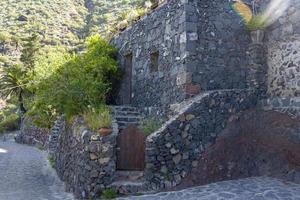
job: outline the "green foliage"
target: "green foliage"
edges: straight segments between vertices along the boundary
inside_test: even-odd
[[[22,114],[26,112],[24,105],[24,99],[26,95],[30,95],[29,84],[30,84],[34,74],[35,61],[35,57],[39,49],[37,45],[37,35],[33,35],[27,39],[21,54],[21,59],[20,59],[22,63],[18,65],[12,65],[4,68],[0,74],[0,97],[7,99],[13,96],[18,98],[20,110]]]
[[[266,28],[267,26],[267,25],[264,20],[263,20],[261,15],[255,15],[257,16],[253,16],[251,20],[250,19],[249,23],[246,24],[247,29],[251,31],[260,30],[262,30]]]
[[[51,167],[54,168],[55,168],[56,164],[55,158],[54,157],[49,155],[48,157],[48,161],[49,161]]]
[[[18,98],[20,110],[21,112],[25,112],[24,104],[23,99],[24,101],[24,95],[28,94],[29,92],[27,89],[28,80],[26,76],[26,71],[19,65],[13,65],[15,66],[5,67],[0,75],[0,97],[6,99],[9,97],[13,96]]]
[[[37,68],[35,93],[36,95],[32,109],[30,113],[35,116],[37,124],[50,127],[56,115],[64,113],[69,119],[76,115],[83,114],[87,109],[90,106],[96,109],[100,109],[102,105],[106,103],[107,98],[112,89],[120,79],[120,73],[117,66],[116,58],[116,49],[103,40],[100,36],[96,35],[88,39],[86,53],[80,55],[65,53],[54,58],[55,53],[50,53],[50,61],[48,65],[39,65]],[[47,74],[43,73],[48,71],[42,68],[44,67],[49,68],[53,64],[53,68]],[[39,62],[44,64],[44,61]]]
[[[40,145],[39,144],[37,148],[41,151],[46,151],[46,148],[44,146]]]
[[[10,33],[9,33],[5,31],[6,32],[0,32],[0,42],[2,42],[6,43],[10,42],[11,38],[11,37]]]
[[[11,114],[7,116],[0,122],[0,133],[3,133],[4,132],[17,130],[19,128],[20,120],[19,116],[16,114]]]
[[[140,125],[140,129],[143,131],[146,136],[148,136],[156,131],[160,128],[161,128],[162,124],[163,124],[162,122],[156,119],[152,118],[148,118],[148,119],[143,120]]]
[[[34,70],[37,54],[40,48],[39,45],[39,41],[38,36],[37,34],[33,34],[27,38],[23,39],[24,43],[20,60],[22,63],[25,69],[33,71]]]
[[[113,189],[106,189],[102,191],[102,197],[106,199],[115,199],[117,196],[116,190],[115,192]]]
[[[103,106],[97,109],[91,108],[91,107],[87,109],[88,110],[84,112],[83,116],[85,120],[85,121],[90,129],[95,132],[99,130],[101,128],[111,128],[112,124],[112,117],[111,110],[110,108],[106,106]]]

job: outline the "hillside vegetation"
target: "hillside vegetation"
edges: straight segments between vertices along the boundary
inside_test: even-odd
[[[121,31],[152,9],[152,4],[143,0],[0,0],[0,23],[0,97],[6,101],[0,100],[0,133],[17,129],[21,118],[29,115],[38,126],[50,128],[58,115],[65,114],[70,120],[77,115],[83,115],[92,129],[97,129],[101,126],[109,127],[111,121],[109,109],[104,105],[113,103],[114,99],[122,74],[117,65],[116,54],[117,50],[108,44],[109,38],[117,31]],[[95,116],[101,117],[101,120],[94,120]],[[98,121],[106,122],[98,125]]]
[[[0,62],[14,62],[18,60],[22,46],[21,39],[27,37],[34,32],[39,34],[43,45],[52,45],[50,46],[62,45],[71,49],[76,49],[81,42],[88,36],[95,33],[100,33],[103,37],[107,37],[115,26],[117,22],[127,17],[129,12],[135,10],[139,7],[143,7],[145,0],[0,0]]]

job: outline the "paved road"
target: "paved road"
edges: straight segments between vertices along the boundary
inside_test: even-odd
[[[153,195],[149,195],[137,197],[123,198],[118,199],[120,200],[185,200],[248,200],[300,200],[300,186],[295,184],[289,183],[285,183],[278,180],[266,177],[257,177],[259,178],[240,179],[242,180],[221,182],[203,186],[187,189],[182,191],[161,193]]]
[[[11,139],[4,141],[0,136],[0,200],[75,200],[71,194],[64,192],[64,186],[48,163],[46,153],[34,148],[17,144]],[[119,200],[224,200],[228,199],[233,200],[300,200],[300,186],[295,184],[283,182],[267,177],[256,177],[258,178],[241,179],[241,180],[221,182],[174,192],[158,193],[158,194],[135,197],[123,198],[119,198]]]
[[[74,199],[72,195],[64,192],[64,186],[57,176],[54,170],[50,166],[48,162],[46,153],[35,148],[23,145],[17,144],[11,139],[3,141],[3,137],[0,137],[0,200],[72,200]]]

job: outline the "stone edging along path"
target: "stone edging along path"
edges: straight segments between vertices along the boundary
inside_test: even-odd
[[[250,178],[237,180],[220,182],[202,186],[186,189],[181,191],[167,192],[150,195],[141,196],[125,198],[120,198],[117,200],[224,200],[228,199],[233,200],[300,200],[300,185],[295,184],[281,181],[280,180],[267,177],[256,177]]]

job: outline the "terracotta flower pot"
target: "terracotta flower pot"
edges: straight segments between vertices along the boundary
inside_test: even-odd
[[[254,44],[259,44],[263,43],[264,35],[264,31],[262,30],[254,30],[256,31],[251,31],[250,35],[251,33],[251,37],[252,41]]]
[[[111,135],[113,131],[111,128],[101,128],[99,131],[99,135],[103,137]]]

